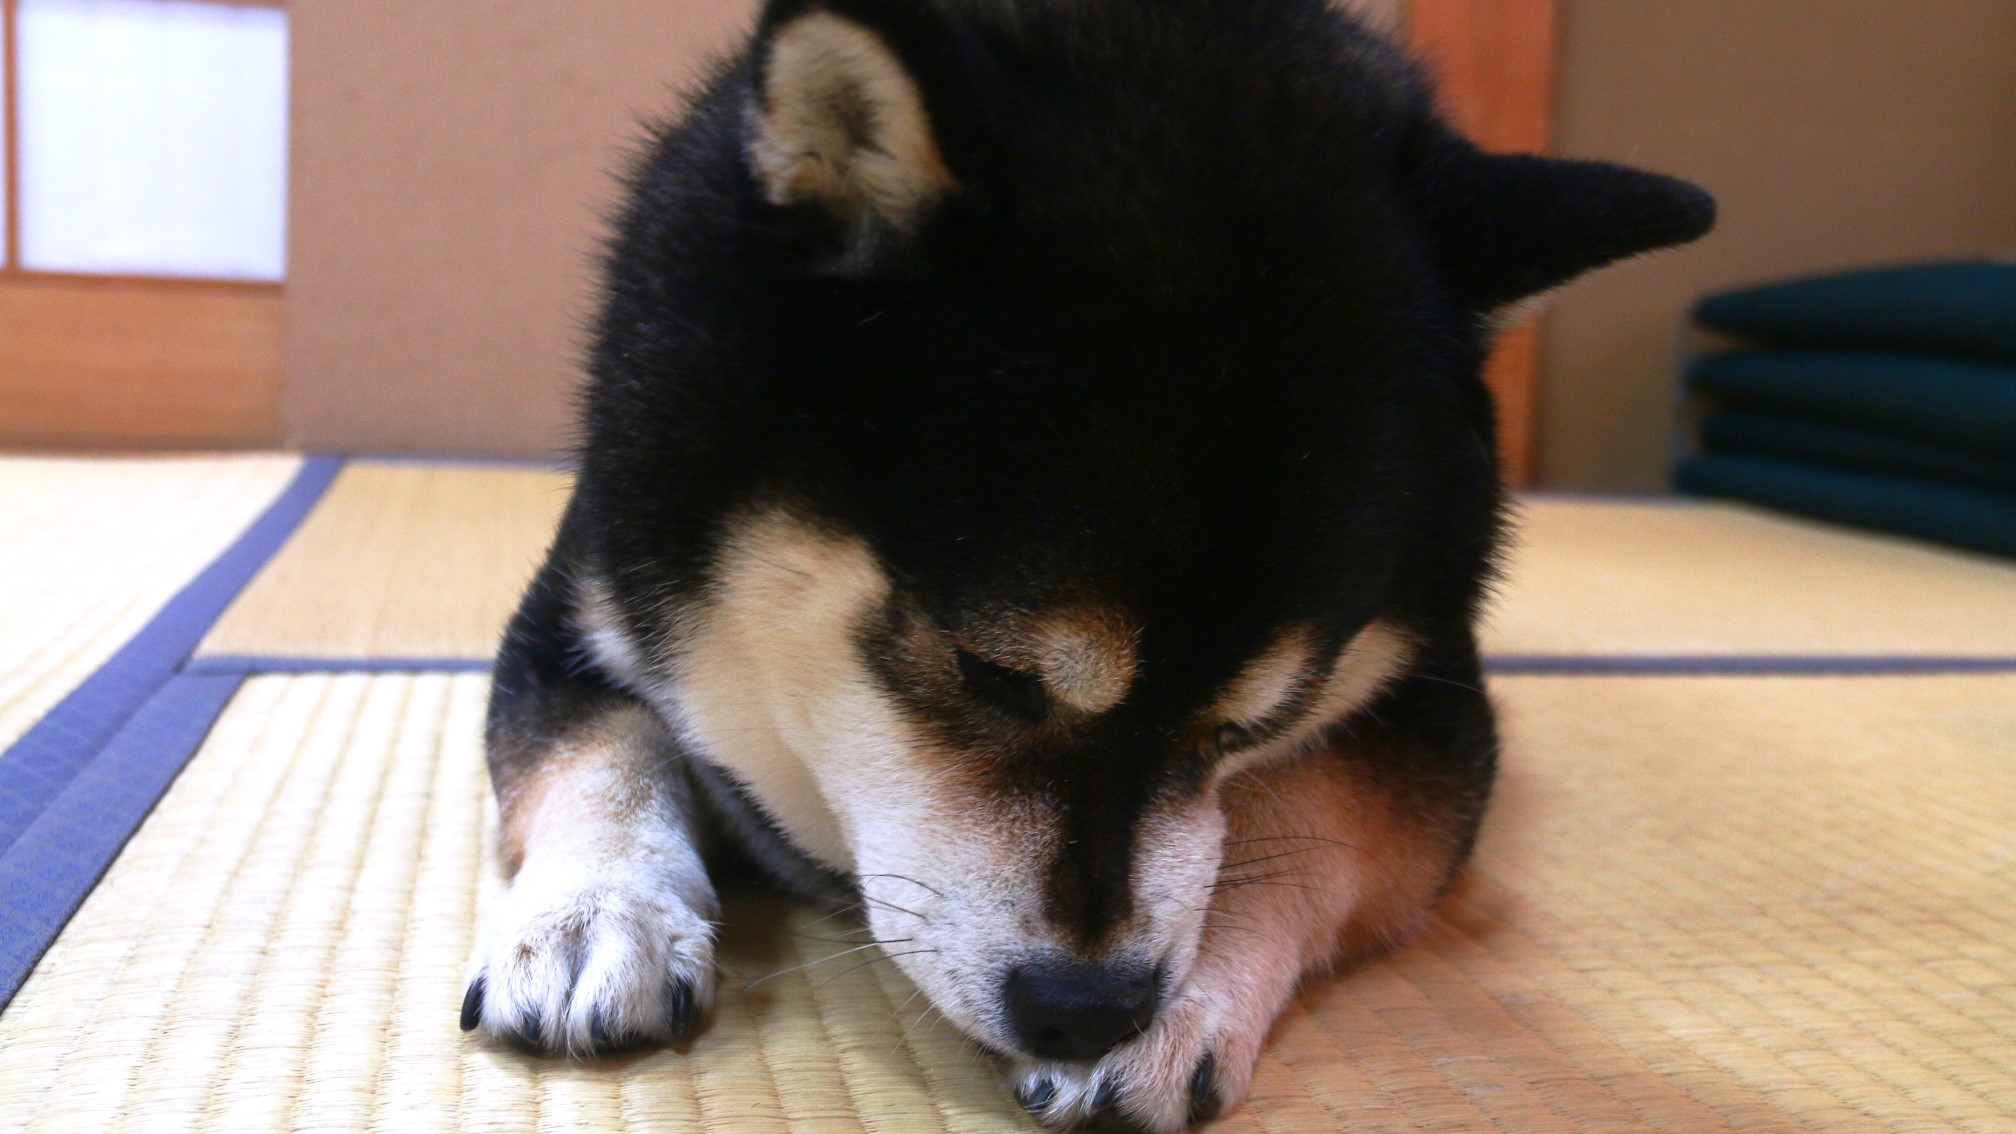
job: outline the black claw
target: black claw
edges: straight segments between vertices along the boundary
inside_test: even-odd
[[[470,982],[466,989],[460,1012],[460,1029],[464,1032],[472,1031],[480,1023],[486,987],[486,977],[480,974]]]
[[[611,1037],[601,1008],[596,1008],[591,1011],[589,1027],[592,1042],[599,1048],[611,1046]]]
[[[1033,1087],[1025,1087],[1017,1093],[1017,1100],[1024,1110],[1032,1114],[1037,1114],[1044,1110],[1054,1098],[1056,1093],[1056,1086],[1050,1079],[1039,1080]]]
[[[1089,1128],[1099,1134],[1152,1134],[1149,1130],[1132,1116],[1124,1113],[1118,1107],[1118,1081],[1109,1079],[1101,1082],[1092,1100],[1092,1110],[1089,1116]]]
[[[543,1031],[537,1011],[525,1010],[520,1017],[518,1033],[525,1042],[535,1048],[543,1046]]]
[[[683,1039],[689,1034],[694,1022],[694,994],[692,986],[684,980],[676,980],[670,991],[668,1001],[668,1011],[671,1034],[676,1039]]]
[[[1207,1053],[1198,1064],[1193,1074],[1190,1085],[1189,1121],[1193,1124],[1211,1121],[1219,1116],[1223,1106],[1214,1089],[1215,1069],[1215,1053]]]

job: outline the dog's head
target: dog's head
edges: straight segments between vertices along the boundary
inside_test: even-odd
[[[1490,409],[1478,375],[1488,325],[1503,307],[1605,262],[1700,235],[1713,206],[1691,185],[1614,166],[1484,154],[1442,125],[1415,71],[1387,46],[1318,0],[776,0],[751,51],[645,170],[615,261],[583,489],[609,532],[600,558],[614,607],[657,610],[670,698],[689,741],[733,774],[802,849],[859,879],[871,928],[942,1011],[988,1045],[1041,1056],[1086,1057],[1140,1024],[1191,962],[1221,860],[1220,790],[1233,776],[1317,744],[1426,653],[1463,654],[1494,537],[1497,496]]]

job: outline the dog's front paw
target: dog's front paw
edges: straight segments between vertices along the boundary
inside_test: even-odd
[[[640,1042],[674,1042],[687,1035],[697,1018],[711,1006],[716,985],[711,918],[717,909],[712,891],[684,896],[634,870],[598,877],[542,875],[526,870],[503,897],[474,953],[460,1025],[545,1050],[583,1056]]]
[[[1009,1086],[1019,1103],[1048,1127],[1067,1128],[1092,1125],[1167,1134],[1215,1118],[1243,1100],[1273,1016],[1271,1006],[1248,1005],[1192,988],[1164,1007],[1148,1030],[1092,1064],[1012,1060],[1008,1066]]]

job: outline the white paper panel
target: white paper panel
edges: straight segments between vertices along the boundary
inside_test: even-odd
[[[20,0],[19,29],[22,260],[25,267],[47,270],[175,275],[278,280],[283,275],[286,153],[286,27],[284,10],[261,6],[154,0]]]
[[[0,51],[0,76],[0,98],[0,112],[4,112],[4,95],[12,91],[15,77],[11,70],[11,53]],[[8,199],[8,183],[11,179],[6,174],[4,155],[0,155],[0,224],[8,216],[11,205]],[[13,267],[11,260],[12,249],[7,247],[5,237],[0,235],[0,266]]]

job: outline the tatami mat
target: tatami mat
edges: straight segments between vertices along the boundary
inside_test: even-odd
[[[0,751],[13,741],[118,650],[183,586],[212,562],[284,488],[301,464],[299,457],[275,455],[102,459],[0,456]]]
[[[526,468],[364,461],[349,463],[303,526],[218,623],[200,648],[199,655],[251,655],[346,659],[487,658],[554,533],[570,482],[564,475]]]
[[[1503,584],[1486,620],[1483,645],[1496,656],[1865,656],[2016,657],[2016,562],[1795,518],[1735,504],[1679,501],[1634,502],[1541,496],[1524,500],[1516,513],[1517,531]]]
[[[2016,676],[1900,678],[1511,678],[1496,682],[1512,738],[1505,778],[1473,875],[1425,940],[1347,977],[1313,986],[1278,1028],[1249,1104],[1219,1128],[1279,1131],[2009,1131],[2016,1096]],[[770,898],[730,903],[723,1010],[687,1052],[655,1051],[586,1066],[538,1059],[461,1035],[454,1023],[479,893],[494,887],[479,746],[484,681],[475,675],[269,676],[249,680],[194,760],[0,1020],[0,1129],[42,1130],[1009,1130],[1027,1126],[971,1050],[919,1008],[890,965],[841,960],[747,989],[753,979],[844,947],[811,940],[834,930]]]
[[[1775,515],[1739,505],[1536,497],[1523,501],[1507,576],[1484,627],[1485,649],[1499,658],[1809,658],[1831,655],[1885,658],[2016,658],[2016,563]],[[569,482],[562,474],[519,469],[366,462],[350,465],[299,533],[223,619],[203,645],[202,654],[323,659],[486,658],[553,533]]]

